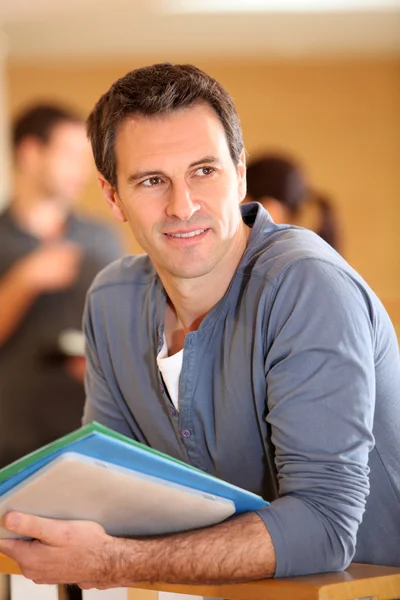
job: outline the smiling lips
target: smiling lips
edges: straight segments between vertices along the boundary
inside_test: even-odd
[[[206,229],[198,229],[193,231],[187,232],[166,233],[165,234],[166,236],[174,238],[190,238],[198,236],[208,230]]]

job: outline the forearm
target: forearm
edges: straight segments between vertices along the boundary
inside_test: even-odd
[[[0,306],[1,310],[0,329],[0,348],[18,327],[37,295],[33,289],[24,278],[24,274],[21,268],[17,266],[11,269],[0,281]]]
[[[246,581],[272,577],[275,571],[275,552],[269,533],[260,517],[255,512],[233,518],[226,522],[210,528],[152,539],[130,540],[114,539],[112,548],[113,558],[111,562],[117,582],[123,586],[132,586],[139,581],[191,584],[213,584]]]

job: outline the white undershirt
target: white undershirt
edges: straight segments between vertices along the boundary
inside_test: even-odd
[[[157,364],[172,402],[178,411],[179,409],[179,386],[183,357],[183,349],[172,356],[168,356],[168,349],[165,337],[164,335],[163,346],[157,356]]]

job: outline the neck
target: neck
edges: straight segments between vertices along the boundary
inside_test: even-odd
[[[174,278],[162,273],[158,273],[169,298],[167,306],[165,322],[165,336],[170,339],[169,348],[171,343],[171,337],[182,341],[187,333],[197,330],[205,317],[226,293],[245,250],[251,229],[242,222],[240,228],[230,249],[221,261],[214,268],[211,272],[197,278],[187,279]],[[180,342],[178,345],[184,346]]]
[[[21,228],[36,237],[42,239],[58,238],[62,233],[65,226],[66,219],[68,215],[64,206],[56,199],[47,195],[32,183],[23,178],[17,178],[15,182],[13,199],[10,208],[13,217]]]

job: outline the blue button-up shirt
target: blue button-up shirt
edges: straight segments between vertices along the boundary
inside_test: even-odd
[[[382,305],[363,279],[333,250],[311,231],[274,224],[259,204],[242,206],[243,220],[253,228],[245,252],[225,295],[203,320],[198,330],[186,335],[179,393],[179,413],[173,410],[155,361],[162,344],[166,293],[148,256],[128,256],[105,269],[96,279],[88,296],[85,320],[88,360],[86,422],[94,419],[137,440],[264,497],[272,503],[259,513],[268,529],[275,548],[277,562],[276,577],[343,569],[354,556],[357,561],[400,566],[400,365],[396,334]]]

